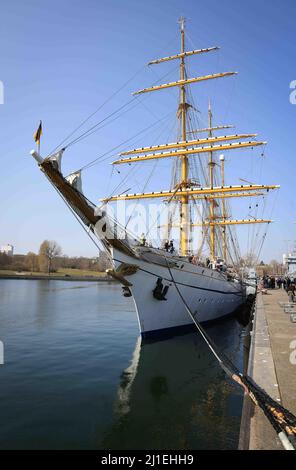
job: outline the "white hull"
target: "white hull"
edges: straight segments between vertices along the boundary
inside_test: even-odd
[[[233,281],[228,281],[224,275],[210,269],[192,264],[179,258],[173,258],[178,261],[178,267],[171,268],[171,273],[168,267],[133,258],[115,249],[113,249],[113,258],[115,266],[118,269],[123,262],[131,265],[137,265],[139,269],[133,274],[125,277],[132,285],[130,289],[133,297],[138,318],[140,331],[143,335],[161,330],[180,327],[192,324],[192,321],[180,296],[172,280],[171,274],[185,300],[199,322],[211,321],[230,314],[245,302],[245,292],[240,283]],[[154,298],[153,293],[158,278],[162,278],[163,286],[169,286],[165,301],[161,301]]]

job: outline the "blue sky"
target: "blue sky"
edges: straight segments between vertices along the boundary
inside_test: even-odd
[[[188,49],[219,45],[222,51],[190,59],[190,72],[192,76],[229,70],[239,71],[239,76],[191,87],[202,119],[205,119],[207,102],[211,97],[216,123],[235,123],[239,132],[256,132],[269,143],[263,158],[260,150],[227,154],[227,182],[235,184],[241,178],[282,185],[271,217],[277,222],[270,227],[261,259],[280,258],[288,240],[296,238],[295,155],[296,106],[289,102],[289,83],[296,78],[295,25],[296,3],[291,0],[266,2],[262,0],[237,1],[231,0],[185,1],[84,0],[16,1],[2,2],[0,40],[0,80],[4,83],[5,101],[0,107],[0,155],[1,159],[0,212],[0,244],[12,242],[17,252],[37,251],[44,238],[57,240],[67,255],[96,255],[96,250],[42,175],[28,153],[34,147],[33,134],[41,118],[43,123],[42,153],[47,154],[84,119],[137,72],[133,80],[90,120],[89,127],[128,101],[131,92],[149,85],[167,73],[165,82],[178,77],[174,64],[160,65],[153,69],[144,66],[149,60],[178,52],[179,46],[177,18],[181,15],[187,16]],[[151,93],[136,108],[65,152],[63,170],[68,173],[107,151],[170,112],[173,117],[178,93],[174,90],[168,93],[162,92]],[[84,173],[84,190],[95,203],[118,183],[126,170],[110,179],[112,158]],[[169,178],[169,162],[162,162],[158,169],[157,185],[167,189]],[[162,128],[157,127],[135,141],[136,145],[150,145]],[[249,203],[235,207],[237,217],[246,217]],[[135,191],[141,187],[141,171],[135,179]],[[246,241],[246,235],[239,228],[239,235]],[[273,199],[266,215],[273,205]]]

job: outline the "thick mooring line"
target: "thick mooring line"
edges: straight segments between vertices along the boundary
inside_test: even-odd
[[[241,373],[233,363],[223,353],[219,352],[217,347],[194,316],[174,279],[173,275],[166,257],[167,267],[174,285],[187,311],[198,331],[217,360],[221,367],[229,377],[243,388],[245,393],[249,396],[253,403],[261,408],[276,432],[285,450],[296,450],[296,418],[291,412],[280,405],[275,401],[248,376]]]

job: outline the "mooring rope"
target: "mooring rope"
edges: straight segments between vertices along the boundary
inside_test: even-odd
[[[285,450],[296,450],[296,417],[289,411],[269,396],[266,391],[261,388],[258,384],[254,382],[252,378],[242,373],[225,354],[221,352],[196,319],[180,290],[174,278],[170,266],[165,256],[168,270],[175,288],[195,326],[221,367],[229,377],[243,388],[245,393],[249,396],[253,403],[261,408],[276,432]]]
[[[270,397],[267,392],[255,383],[252,378],[240,372],[238,369],[226,355],[220,351],[196,319],[180,290],[175,280],[165,253],[163,256],[165,260],[172,282],[186,309],[197,329],[221,367],[229,377],[243,387],[246,394],[250,397],[254,404],[261,408],[273,427],[286,450],[296,450],[296,418],[292,413]],[[49,181],[74,215],[89,237],[99,250],[101,248],[91,236],[89,231],[83,225],[78,216],[65,198],[56,186],[52,182],[46,173],[45,173]],[[104,240],[101,241],[104,246]]]

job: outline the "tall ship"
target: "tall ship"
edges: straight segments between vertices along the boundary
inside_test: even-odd
[[[117,168],[127,165],[131,167],[141,164],[143,179],[150,176],[145,163],[165,160],[172,166],[171,188],[151,192],[131,193],[126,191],[104,198],[98,206],[90,201],[82,190],[81,171],[76,171],[67,176],[62,175],[61,160],[67,145],[44,157],[40,153],[40,146],[31,152],[41,170],[88,234],[107,254],[112,265],[107,273],[122,284],[124,296],[132,296],[141,334],[147,335],[174,328],[181,329],[192,325],[192,319],[188,313],[188,308],[199,322],[211,321],[230,314],[240,307],[246,300],[246,283],[240,273],[238,243],[234,228],[238,225],[257,224],[269,224],[272,220],[255,218],[243,219],[231,217],[230,198],[258,198],[278,188],[278,185],[248,184],[225,185],[225,153],[266,145],[264,141],[257,140],[257,133],[234,134],[232,130],[226,135],[222,134],[234,126],[226,125],[214,125],[212,107],[210,102],[207,111],[208,122],[206,127],[195,128],[194,115],[197,111],[192,100],[191,84],[233,76],[237,72],[222,72],[191,78],[187,74],[187,62],[190,58],[216,51],[218,47],[186,50],[185,19],[181,17],[179,21],[181,52],[149,62],[150,67],[171,61],[179,61],[179,77],[176,81],[154,85],[135,92],[135,96],[175,88],[179,89],[179,99],[176,107],[177,113],[178,130],[174,141],[151,145],[146,142],[140,147],[123,151],[112,164]],[[139,234],[130,233],[127,221],[119,220],[110,209],[111,205],[131,202],[144,203],[151,200],[160,200],[166,209],[165,236],[156,243],[149,238],[151,226],[144,226]],[[40,145],[41,127],[34,140]],[[177,234],[172,241],[172,231]]]

